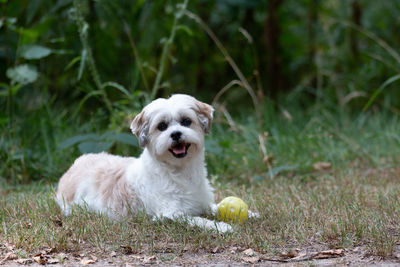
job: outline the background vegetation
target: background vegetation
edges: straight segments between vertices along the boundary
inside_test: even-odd
[[[80,153],[105,150],[124,155],[137,155],[141,152],[128,128],[130,121],[144,105],[156,97],[167,96],[173,93],[187,93],[216,106],[216,116],[212,136],[207,139],[208,165],[213,179],[229,179],[238,183],[251,183],[284,173],[302,175],[309,172],[315,162],[327,161],[335,166],[358,159],[372,165],[392,164],[400,142],[398,117],[400,102],[398,86],[400,77],[399,28],[400,1],[338,0],[264,0],[172,1],[6,0],[0,0],[1,9],[0,28],[0,177],[3,181],[23,183],[39,180],[55,182]]]
[[[162,261],[171,262],[179,255],[201,251],[206,253],[231,255],[230,247],[251,248],[262,254],[279,255],[294,248],[304,251],[318,251],[329,248],[346,248],[345,254],[353,254],[369,263],[368,255],[390,258],[400,254],[399,198],[400,112],[400,1],[338,0],[182,0],[176,1],[114,0],[0,0],[0,260],[0,264],[13,259],[38,257],[37,252],[46,248],[48,253],[89,251],[96,250],[100,259],[106,250],[118,255],[133,254],[157,255]],[[117,224],[102,216],[77,207],[76,216],[63,217],[52,196],[55,185],[61,175],[81,153],[105,151],[121,155],[138,156],[141,151],[129,129],[130,122],[145,104],[158,97],[166,97],[174,93],[188,93],[216,108],[212,134],[206,138],[206,157],[211,183],[215,186],[217,202],[227,195],[239,196],[262,216],[259,220],[236,226],[232,235],[221,235],[204,231],[180,222],[160,222],[143,215],[128,217]]]

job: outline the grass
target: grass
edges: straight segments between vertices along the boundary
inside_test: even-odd
[[[294,106],[286,111],[291,114],[289,119],[281,112],[272,109],[263,113],[263,125],[261,129],[256,126],[257,122],[253,121],[252,117],[230,123],[228,130],[225,124],[226,120],[219,112],[216,119],[217,123],[213,129],[213,134],[206,142],[208,154],[208,166],[212,174],[216,174],[220,179],[234,180],[240,183],[251,184],[256,181],[273,178],[280,174],[287,176],[301,176],[305,179],[313,178],[313,165],[318,162],[330,162],[334,168],[347,168],[349,163],[357,159],[363,161],[367,165],[379,168],[389,167],[393,166],[400,153],[399,140],[400,121],[397,116],[382,113],[378,114],[364,113],[352,115],[348,112],[333,111],[325,108],[318,108],[312,107],[308,110],[299,112],[299,106]],[[290,107],[290,102],[286,105]]]
[[[55,251],[78,252],[90,248],[100,251],[111,251],[152,254],[172,253],[177,256],[187,252],[210,251],[217,247],[224,248],[234,246],[253,249],[264,254],[275,254],[293,248],[315,247],[324,248],[345,248],[364,247],[370,254],[385,257],[390,257],[399,241],[400,226],[397,222],[400,209],[400,170],[395,163],[398,158],[399,120],[385,113],[353,115],[311,109],[304,113],[287,110],[293,115],[291,120],[273,110],[264,113],[264,129],[260,132],[252,118],[237,119],[228,128],[225,124],[225,118],[218,112],[212,135],[207,138],[207,158],[210,180],[217,189],[216,194],[217,201],[229,195],[239,196],[261,215],[261,219],[236,226],[233,234],[221,235],[190,227],[183,222],[154,222],[145,215],[131,216],[115,223],[102,216],[77,208],[72,216],[64,218],[52,198],[56,179],[32,181],[28,184],[13,183],[9,180],[0,179],[0,244],[12,244],[22,255],[32,255],[44,248],[50,248]],[[47,145],[49,156],[56,155],[52,166],[46,166],[46,170],[63,169],[51,172],[55,177],[67,167],[78,152],[74,146],[65,150],[65,159],[61,160],[63,152],[56,149],[63,140],[56,132],[52,132],[53,137]],[[312,167],[315,162],[330,162],[332,167],[322,171]],[[111,150],[115,153],[129,154],[129,149],[117,143]],[[69,133],[82,133],[75,129],[68,129]],[[89,122],[83,126],[92,132]]]
[[[386,257],[392,255],[395,245],[399,240],[398,234],[400,230],[397,220],[400,209],[400,183],[397,178],[400,173],[400,169],[391,169],[379,170],[360,165],[344,170],[319,173],[317,178],[305,183],[301,177],[290,178],[281,176],[271,180],[265,180],[247,188],[226,184],[217,191],[218,200],[227,195],[241,196],[253,209],[260,211],[261,217],[258,221],[249,221],[243,225],[236,225],[234,233],[225,235],[212,233],[196,228],[191,228],[183,222],[155,222],[144,215],[128,217],[121,221],[113,222],[106,217],[77,208],[71,216],[63,217],[52,197],[52,186],[41,185],[27,186],[23,188],[3,187],[0,212],[0,244],[13,244],[22,255],[33,254],[45,248],[51,248],[55,251],[83,251],[89,247],[94,247],[99,251],[123,251],[129,248],[132,253],[143,253],[150,255],[167,252],[179,255],[184,252],[210,251],[214,248],[236,246],[253,249],[261,253],[272,254],[297,247],[314,246],[329,248],[353,248],[359,246],[365,246],[371,254]]]

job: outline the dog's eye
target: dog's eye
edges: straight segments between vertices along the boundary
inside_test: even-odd
[[[163,131],[167,129],[168,127],[168,125],[164,122],[162,122],[158,124],[157,128],[159,131]]]
[[[189,127],[191,125],[192,121],[188,118],[183,118],[181,122],[181,125],[187,127]]]

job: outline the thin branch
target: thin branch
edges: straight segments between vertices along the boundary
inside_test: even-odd
[[[175,36],[176,31],[178,24],[178,22],[181,17],[187,6],[188,0],[184,0],[184,2],[183,3],[179,5],[179,9],[176,13],[174,17],[174,20],[171,32],[169,37],[165,42],[163,48],[162,54],[160,60],[159,68],[157,72],[156,78],[153,86],[151,94],[150,99],[154,99],[159,89],[164,70],[171,44],[173,43]]]
[[[215,43],[220,51],[223,55],[234,71],[235,72],[244,88],[248,91],[255,105],[256,114],[259,122],[261,121],[261,113],[259,109],[260,105],[259,106],[258,100],[253,88],[250,85],[247,80],[225,48],[214,33],[208,26],[208,25],[204,23],[200,17],[193,13],[185,9],[184,14],[198,23]]]
[[[126,21],[124,19],[124,29],[128,37],[130,45],[132,49],[137,62],[138,67],[141,74],[144,85],[147,91],[149,91],[149,88],[146,77],[145,76],[140,58],[135,45],[134,41],[130,32],[130,28]]]
[[[369,31],[368,31],[361,27],[353,23],[349,22],[336,20],[334,18],[333,22],[334,22],[345,25],[346,26],[354,29],[358,31],[377,43],[379,45],[384,49],[400,64],[400,56],[397,52],[397,51],[392,48],[389,44],[382,39],[377,36],[373,33]]]
[[[74,0],[73,4],[75,11],[75,16],[74,16],[76,24],[77,24],[81,42],[84,50],[86,50],[87,54],[87,58],[89,66],[89,69],[95,84],[97,88],[101,94],[104,102],[109,112],[113,111],[112,110],[112,105],[102,84],[99,73],[97,69],[91,48],[88,41],[88,31],[89,27],[88,23],[84,19],[81,13],[81,4],[78,0]]]

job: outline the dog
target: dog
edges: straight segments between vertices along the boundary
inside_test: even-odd
[[[161,98],[155,100],[148,104],[134,119],[131,125],[131,130],[137,137],[139,145],[144,149],[139,158],[110,155],[104,152],[97,154],[85,154],[78,158],[69,169],[61,178],[58,185],[56,200],[65,215],[69,215],[74,204],[85,206],[94,211],[104,213],[110,217],[115,218],[126,215],[130,211],[136,212],[143,211],[153,218],[159,219],[166,218],[174,220],[184,218],[190,225],[222,232],[232,231],[232,226],[224,222],[219,222],[200,217],[204,214],[216,214],[217,208],[214,199],[213,189],[208,181],[204,158],[204,136],[209,133],[213,117],[213,107],[188,95],[176,94],[167,99]],[[255,213],[250,212],[251,216]]]

